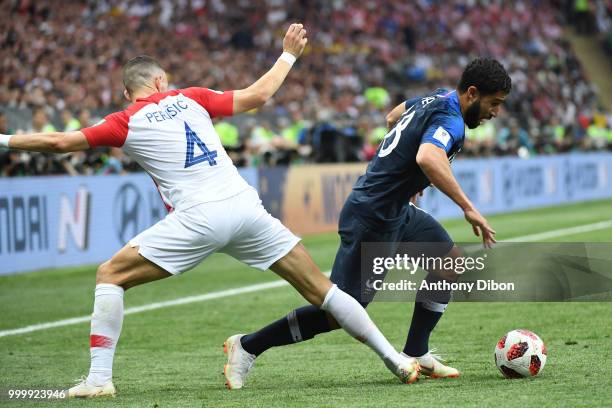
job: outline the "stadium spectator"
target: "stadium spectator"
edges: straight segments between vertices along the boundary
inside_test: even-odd
[[[103,163],[102,167],[96,172],[99,174],[124,174],[125,172],[123,165],[123,162],[127,159],[120,148],[111,147],[108,154],[102,157]]]
[[[534,151],[532,139],[531,141],[526,130],[519,124],[517,120],[512,119],[509,124],[509,125],[502,128],[499,133],[498,138],[499,151],[503,154],[507,154],[525,156]]]
[[[611,131],[607,128],[606,124],[607,118],[600,113],[594,115],[593,120],[588,127],[586,131],[588,142],[587,141],[588,148],[595,150],[600,150],[604,149],[608,147],[608,145],[612,146]]]
[[[234,163],[240,167],[248,166],[248,157],[245,151],[245,145],[244,140],[240,138],[239,130],[235,125],[227,121],[220,121],[215,124],[214,127],[226,151]]]
[[[14,132],[8,127],[8,123],[6,115],[4,112],[0,111],[0,134],[11,134]]]
[[[66,132],[78,130],[82,127],[80,122],[73,115],[69,110],[65,109],[64,109],[61,114],[61,118],[63,126],[63,131]]]
[[[56,130],[55,126],[49,121],[48,116],[44,109],[39,108],[34,111],[32,119],[32,128],[26,133],[50,132],[55,132]]]
[[[586,35],[591,34],[593,30],[593,26],[592,22],[593,16],[591,12],[591,5],[589,0],[574,0],[574,15],[576,30],[578,34],[584,34]]]
[[[0,175],[4,177],[21,176],[28,174],[26,164],[21,158],[21,154],[17,152],[0,149],[0,167],[1,171]],[[8,127],[8,122],[5,113],[0,110],[0,134],[11,134],[15,132]]]
[[[91,113],[89,109],[82,109],[79,114],[78,119],[79,122],[82,128],[87,127],[93,125],[91,121]]]
[[[464,149],[468,156],[490,156],[496,153],[496,147],[497,143],[495,126],[492,121],[488,121],[474,129],[466,129],[466,139],[464,145]]]

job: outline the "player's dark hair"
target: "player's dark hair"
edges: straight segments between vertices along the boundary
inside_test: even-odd
[[[488,95],[503,91],[508,94],[512,88],[511,79],[501,63],[494,59],[485,57],[479,57],[470,62],[465,69],[461,77],[458,88],[461,93],[465,92],[470,86],[475,86],[481,94]]]
[[[140,55],[129,60],[123,67],[123,81],[126,89],[130,95],[137,89],[145,85],[156,75],[163,71],[163,69],[157,60],[147,55]]]

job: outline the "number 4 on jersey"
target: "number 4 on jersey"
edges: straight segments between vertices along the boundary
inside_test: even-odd
[[[189,167],[207,160],[210,166],[216,165],[217,163],[215,159],[217,156],[217,150],[209,150],[205,144],[198,136],[188,125],[185,121],[185,126],[187,145],[185,165],[185,168]],[[204,153],[196,157],[194,154],[194,143]]]

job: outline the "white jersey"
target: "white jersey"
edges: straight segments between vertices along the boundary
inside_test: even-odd
[[[103,122],[95,126],[82,129],[91,147],[104,146],[120,147],[146,171],[151,175],[168,210],[189,208],[197,204],[223,200],[250,188],[241,176],[224,149],[211,121],[214,116],[230,116],[233,112],[233,92],[218,92],[203,88],[188,88],[154,94],[146,98],[139,99],[125,110],[107,116]]]

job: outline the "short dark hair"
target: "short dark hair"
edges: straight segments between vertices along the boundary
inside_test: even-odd
[[[145,85],[158,73],[164,71],[163,69],[157,60],[147,55],[140,55],[129,60],[123,67],[123,82],[125,87],[129,94],[131,94],[137,89]]]
[[[502,91],[509,93],[511,89],[511,79],[501,63],[494,59],[486,57],[479,57],[470,62],[464,70],[459,83],[458,88],[461,93],[465,92],[470,86],[475,86],[481,94],[490,95]]]

